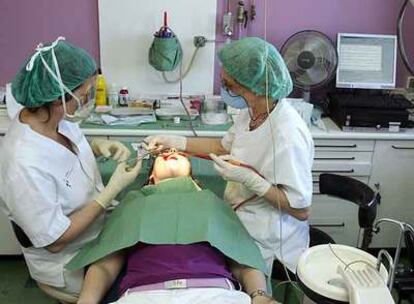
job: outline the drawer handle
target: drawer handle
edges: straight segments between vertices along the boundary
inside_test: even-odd
[[[356,171],[353,169],[349,169],[351,170],[312,170],[312,173],[353,173]]]
[[[345,223],[344,222],[340,224],[311,224],[312,227],[345,227]]]
[[[315,145],[316,148],[355,148],[358,146],[355,144],[351,145]]]
[[[392,145],[393,150],[394,149],[409,150],[414,150],[414,147],[408,147],[398,146]]]
[[[330,157],[325,158],[321,157],[322,158],[314,158],[314,160],[354,160],[357,158],[353,157],[340,157],[334,158],[336,157],[328,158]]]

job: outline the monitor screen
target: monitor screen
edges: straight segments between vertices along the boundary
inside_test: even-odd
[[[339,33],[338,38],[337,45],[339,61],[337,70],[336,81],[336,88],[389,89],[395,88],[396,76],[396,63],[397,37],[394,35],[376,35]]]

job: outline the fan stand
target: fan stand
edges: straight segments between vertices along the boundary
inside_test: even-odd
[[[303,89],[303,98],[302,96],[304,102],[310,103],[310,87],[306,87],[304,88]]]

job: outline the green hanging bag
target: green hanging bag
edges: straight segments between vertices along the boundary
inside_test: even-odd
[[[182,59],[183,54],[181,46],[179,40],[174,34],[170,37],[159,37],[155,36],[149,51],[149,63],[157,70],[162,72],[171,71],[175,70],[180,63]]]

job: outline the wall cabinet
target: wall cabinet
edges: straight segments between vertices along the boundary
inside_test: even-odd
[[[374,149],[374,140],[351,140],[325,139],[321,140],[315,139],[315,151],[314,164],[312,169],[314,190],[311,211],[310,221],[311,225],[328,233],[335,241],[335,242],[352,246],[356,246],[358,239],[359,228],[358,223],[358,207],[351,202],[319,194],[319,175],[323,173],[330,173],[348,176],[355,178],[365,183],[368,183],[372,168],[372,157]]]
[[[370,180],[370,185],[379,184],[382,199],[378,211],[378,217],[387,217],[406,222],[414,226],[414,142],[410,141],[377,141],[375,147],[373,158],[373,168]],[[382,247],[396,247],[396,236],[398,231],[396,227],[383,224],[380,233],[373,238],[373,246]]]

